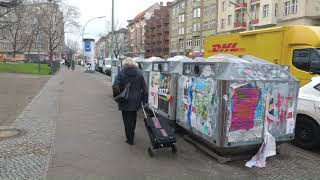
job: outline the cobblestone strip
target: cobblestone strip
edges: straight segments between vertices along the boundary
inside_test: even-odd
[[[56,120],[59,115],[59,104],[61,93],[62,93],[63,77],[61,73],[52,77],[47,83],[41,91],[24,110],[20,116],[16,120],[15,124],[17,129],[21,130],[22,134],[14,138],[11,138],[0,141],[0,179],[8,180],[15,179],[43,179],[46,175],[52,153],[52,145],[54,141],[55,128]]]

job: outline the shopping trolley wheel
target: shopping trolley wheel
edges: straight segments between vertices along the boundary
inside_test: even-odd
[[[172,145],[171,148],[173,154],[174,152],[174,155],[177,151],[177,149],[175,145]]]
[[[150,157],[153,157],[154,155],[152,150],[149,146],[148,151],[148,153]]]

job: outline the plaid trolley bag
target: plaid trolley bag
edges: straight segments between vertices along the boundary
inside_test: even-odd
[[[172,152],[176,154],[177,151],[175,143],[176,143],[176,139],[174,130],[169,124],[165,118],[161,117],[157,117],[152,107],[150,107],[153,113],[154,117],[148,117],[146,114],[144,107],[142,106],[143,111],[145,116],[144,120],[147,131],[152,145],[152,148],[148,147],[148,152],[151,157],[153,157],[153,150],[155,150],[165,148],[171,148]]]

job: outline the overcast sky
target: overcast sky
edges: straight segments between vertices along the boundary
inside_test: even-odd
[[[74,6],[78,7],[81,13],[80,22],[82,26],[90,19],[94,17],[103,16],[107,17],[104,19],[96,19],[92,21],[87,25],[85,29],[85,33],[84,37],[96,38],[103,33],[107,31],[105,27],[106,21],[111,21],[111,4],[112,0],[68,0],[68,3]],[[132,19],[138,14],[146,9],[150,6],[157,2],[158,2],[159,4],[160,0],[115,0],[115,20],[124,27],[127,25],[127,20]],[[67,34],[65,39],[76,39],[77,41],[81,41],[81,33],[75,34]],[[169,0],[161,0],[165,3]]]

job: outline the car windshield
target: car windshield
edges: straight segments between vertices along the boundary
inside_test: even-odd
[[[319,84],[314,87],[314,88],[319,91],[320,91],[320,84]]]

